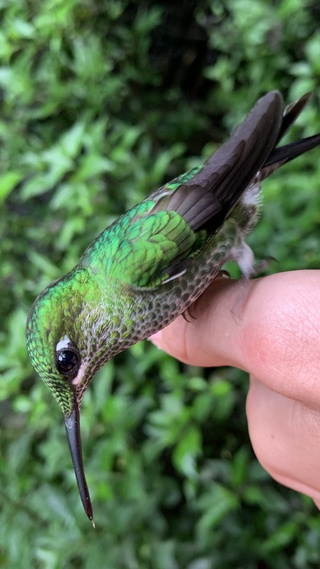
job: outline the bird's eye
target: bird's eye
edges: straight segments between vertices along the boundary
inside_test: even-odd
[[[80,357],[78,353],[74,350],[70,349],[62,349],[57,355],[56,360],[56,364],[58,371],[64,375],[69,376],[67,377],[75,376],[78,370],[80,361]]]

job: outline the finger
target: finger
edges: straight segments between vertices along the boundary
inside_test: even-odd
[[[232,365],[248,371],[278,393],[300,401],[307,405],[320,407],[320,271],[297,271],[272,275],[264,278],[251,281],[245,285],[239,282],[218,278],[191,308],[191,314],[196,318],[188,322],[180,317],[155,338],[156,344],[167,352],[181,360],[192,365],[209,366]]]
[[[272,477],[282,484],[310,496],[316,503],[320,505],[320,479],[319,475],[320,463],[320,412],[313,410],[298,402],[278,394],[257,380],[252,379],[247,400],[247,413],[250,436],[254,450],[259,461]]]

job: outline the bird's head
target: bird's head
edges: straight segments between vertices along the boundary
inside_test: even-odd
[[[49,388],[58,402],[64,416],[66,430],[80,495],[85,511],[92,522],[92,508],[83,468],[80,433],[80,406],[83,394],[94,374],[107,359],[102,349],[103,341],[108,335],[107,325],[101,315],[101,309],[95,305],[94,299],[98,297],[86,269],[76,269],[44,290],[35,301],[30,311],[27,322],[27,348],[32,364],[42,379]]]

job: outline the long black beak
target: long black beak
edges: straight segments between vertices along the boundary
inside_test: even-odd
[[[89,492],[85,476],[82,457],[82,453],[80,429],[80,416],[78,403],[75,402],[73,411],[69,417],[65,418],[65,424],[68,442],[73,463],[76,478],[81,499],[84,509],[94,528],[95,524],[93,518],[92,506]]]

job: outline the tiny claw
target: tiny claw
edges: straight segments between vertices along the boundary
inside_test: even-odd
[[[95,523],[93,519],[91,519],[91,522],[94,529],[96,529],[96,527]]]
[[[267,256],[267,257],[258,262],[254,265],[253,272],[253,276],[257,276],[259,273],[263,272],[267,269],[269,268],[270,263],[275,262],[277,262],[277,259],[275,257],[271,256]]]
[[[221,269],[215,278],[225,278],[230,279],[231,277],[230,273],[227,270],[223,269],[222,270]]]
[[[189,310],[189,308],[187,308],[182,314],[183,319],[188,323],[190,323],[191,321],[186,317],[190,315]]]
[[[191,323],[191,320],[188,319],[187,316],[194,320],[196,320],[196,316],[195,316],[191,313],[191,309],[194,303],[188,307],[182,314],[183,317],[186,322]]]

